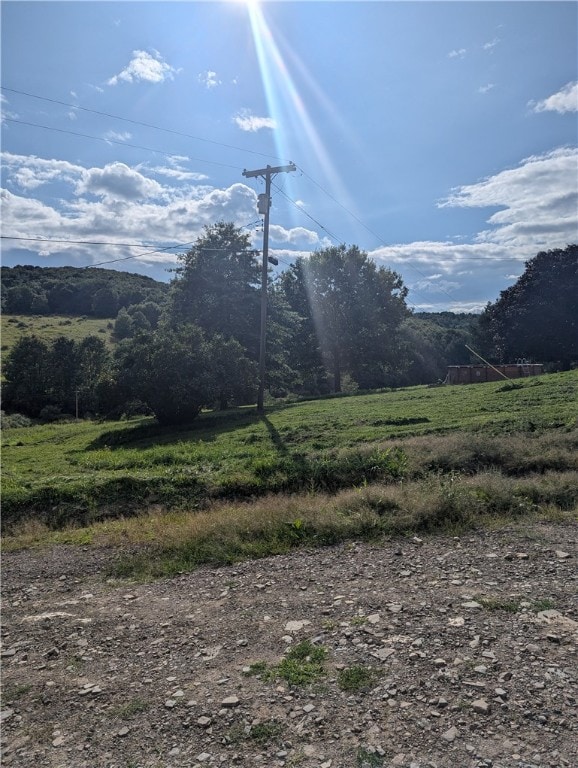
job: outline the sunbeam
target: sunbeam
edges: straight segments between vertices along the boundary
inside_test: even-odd
[[[293,146],[289,147],[289,137],[305,137],[321,165],[323,175],[337,195],[343,198],[345,194],[344,186],[341,181],[326,150],[323,142],[317,131],[283,57],[270,27],[265,18],[261,6],[256,2],[248,4],[248,11],[254,43],[256,51],[269,112],[276,125],[275,136],[276,150],[280,157],[287,158],[296,152]],[[315,93],[318,89],[301,61],[297,59],[295,53],[291,52],[292,59],[297,62],[302,75],[306,77]],[[286,181],[290,188],[293,182],[289,177]],[[330,109],[328,101],[324,99],[324,105]]]

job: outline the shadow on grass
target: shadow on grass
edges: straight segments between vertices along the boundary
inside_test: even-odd
[[[112,450],[127,448],[136,449],[147,449],[154,445],[167,445],[181,441],[185,435],[189,441],[206,442],[215,440],[218,435],[258,422],[260,418],[254,409],[246,407],[224,411],[218,411],[203,413],[192,422],[175,425],[162,425],[153,420],[142,421],[135,425],[128,425],[123,429],[110,430],[101,434],[87,446],[86,450],[100,450],[104,448]]]

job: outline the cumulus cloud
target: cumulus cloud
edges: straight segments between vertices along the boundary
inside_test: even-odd
[[[126,164],[119,162],[114,162],[102,168],[92,168],[85,171],[77,187],[77,192],[81,194],[86,193],[105,197],[111,200],[135,201],[158,197],[162,194],[163,188],[159,183],[130,168]]]
[[[221,80],[218,80],[217,73],[211,70],[208,70],[203,72],[198,75],[198,81],[204,85],[208,89],[214,88],[221,84]]]
[[[142,81],[152,83],[160,83],[168,79],[172,79],[179,70],[166,63],[158,51],[153,51],[153,54],[140,50],[135,50],[132,55],[133,57],[127,66],[118,74],[113,76],[107,81],[107,85],[113,86],[122,81],[130,83]]]
[[[554,111],[563,114],[567,112],[574,112],[578,111],[578,82],[569,82],[562,88],[558,92],[539,102],[530,102],[529,104],[535,112]]]
[[[562,147],[543,154],[526,158],[513,168],[504,170],[476,183],[459,187],[445,200],[439,203],[440,207],[486,208],[494,209],[487,219],[488,228],[478,233],[473,242],[439,241],[423,241],[384,246],[369,253],[376,261],[399,271],[410,290],[409,300],[419,302],[421,310],[481,311],[489,301],[496,299],[496,280],[501,278],[503,288],[522,273],[525,262],[542,250],[565,247],[578,240],[578,149]]]
[[[497,207],[501,209],[490,216],[488,222],[492,228],[481,232],[476,239],[480,242],[514,247],[526,254],[543,248],[562,247],[576,240],[577,233],[578,187],[578,148],[560,148],[550,152],[524,159],[516,168],[505,170],[478,183],[459,187],[447,200],[440,202],[440,207]]]
[[[242,131],[249,132],[256,132],[263,129],[274,129],[277,127],[276,122],[273,118],[267,117],[260,117],[252,115],[249,111],[245,110],[233,117],[233,121]]]
[[[454,49],[448,53],[448,58],[458,58],[462,59],[465,57],[466,53],[467,52],[465,48],[460,48],[462,49]]]
[[[271,239],[278,243],[286,243],[303,246],[306,245],[317,246],[320,242],[318,233],[303,227],[295,227],[288,229],[278,225],[270,225],[270,233]]]
[[[20,194],[9,188],[2,190],[3,231],[13,237],[41,236],[48,239],[91,240],[176,243],[190,243],[202,234],[204,226],[221,220],[234,222],[242,227],[255,216],[256,192],[240,182],[220,190],[207,185],[176,184],[172,186],[162,186],[150,177],[151,169],[137,171],[121,163],[113,163],[100,168],[87,168],[57,161],[4,153],[2,160],[7,184],[20,189]],[[97,253],[88,246],[48,243],[42,246],[42,253],[66,253],[83,264],[132,254],[119,246],[102,246]],[[34,197],[37,187],[50,181],[58,181],[71,187],[73,194],[67,201],[62,195],[47,202]],[[139,258],[137,262],[162,263],[176,261],[176,256],[169,254],[148,254]],[[10,249],[30,249],[30,243],[11,240]],[[175,157],[169,161],[168,170],[186,159]]]
[[[69,182],[74,181],[80,177],[84,169],[66,161],[51,159],[44,159],[33,155],[25,156],[2,152],[2,163],[8,174],[9,184],[24,191],[30,191],[49,183],[60,181]]]

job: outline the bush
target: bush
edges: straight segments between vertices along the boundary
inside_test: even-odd
[[[26,416],[20,413],[6,414],[3,410],[0,413],[1,426],[2,430],[8,429],[30,427],[34,425],[33,420]]]

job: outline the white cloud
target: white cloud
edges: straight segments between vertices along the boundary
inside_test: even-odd
[[[25,156],[2,152],[2,164],[8,172],[8,177],[11,185],[26,191],[35,189],[45,184],[58,181],[73,182],[80,177],[84,169],[80,166],[76,166],[66,161],[39,158],[33,155]]]
[[[252,115],[249,111],[245,110],[233,117],[233,121],[242,131],[249,132],[256,132],[262,129],[274,129],[277,127],[276,122],[273,118],[267,117],[260,117]]]
[[[554,111],[562,114],[568,112],[574,112],[578,111],[578,82],[569,82],[559,91],[545,99],[537,103],[531,101],[529,104],[535,112]]]
[[[159,52],[154,50],[152,54],[145,51],[135,50],[133,53],[133,57],[129,63],[119,74],[112,77],[107,81],[107,85],[117,85],[119,81],[124,81],[130,83],[141,81],[153,83],[160,83],[168,79],[173,79],[174,75],[179,71],[165,62]]]
[[[487,42],[482,46],[484,50],[489,51],[493,51],[493,50],[500,41],[500,39],[496,37],[492,40]]]
[[[315,232],[302,227],[295,227],[288,229],[278,225],[272,224],[270,228],[271,239],[279,243],[286,243],[304,246],[308,245],[315,246],[319,245],[319,235]]]
[[[465,48],[460,48],[462,49],[454,49],[448,53],[448,58],[458,58],[462,59],[465,57],[466,53],[467,52]]]
[[[203,227],[219,221],[231,221],[242,227],[255,216],[256,192],[241,182],[224,189],[216,189],[207,185],[188,185],[162,186],[148,175],[152,171],[141,168],[140,172],[121,163],[113,163],[102,168],[85,168],[60,161],[4,154],[2,161],[7,183],[22,190],[21,196],[10,189],[2,190],[3,233],[16,237],[38,236],[53,239],[179,243],[190,243],[203,234]],[[105,259],[127,256],[134,252],[118,246],[102,246],[96,251],[88,246],[48,243],[37,249],[44,254],[65,253],[82,264],[99,262]],[[34,196],[36,188],[51,180],[70,185],[75,196],[67,202],[62,195],[45,203]],[[148,254],[139,258],[137,262],[175,262],[174,254]],[[10,249],[30,249],[30,242],[10,241]]]
[[[122,142],[126,142],[132,138],[132,134],[129,132],[120,132],[109,130],[104,134],[103,138],[109,141]]]
[[[494,88],[495,88],[495,84],[493,83],[489,83],[487,84],[479,87],[478,92],[482,94],[486,94],[487,93]]]
[[[102,168],[91,168],[83,173],[83,177],[77,186],[77,193],[81,194],[86,193],[104,197],[110,200],[133,201],[160,197],[163,191],[162,186],[157,182],[130,168],[126,164],[119,162],[114,162]]]
[[[531,255],[543,248],[562,247],[577,240],[578,182],[578,148],[560,148],[544,154],[524,159],[516,168],[505,170],[476,184],[463,186],[457,189],[440,207],[497,207],[502,208],[487,219],[492,228],[478,234],[477,240],[482,243],[491,243],[516,248],[526,255]]]
[[[204,85],[208,89],[214,88],[221,84],[221,80],[218,80],[217,73],[211,70],[208,70],[203,72],[198,75],[198,81]]]
[[[190,171],[180,168],[157,166],[149,169],[151,173],[158,174],[177,181],[194,181],[196,182],[206,180],[209,178],[206,174]]]

